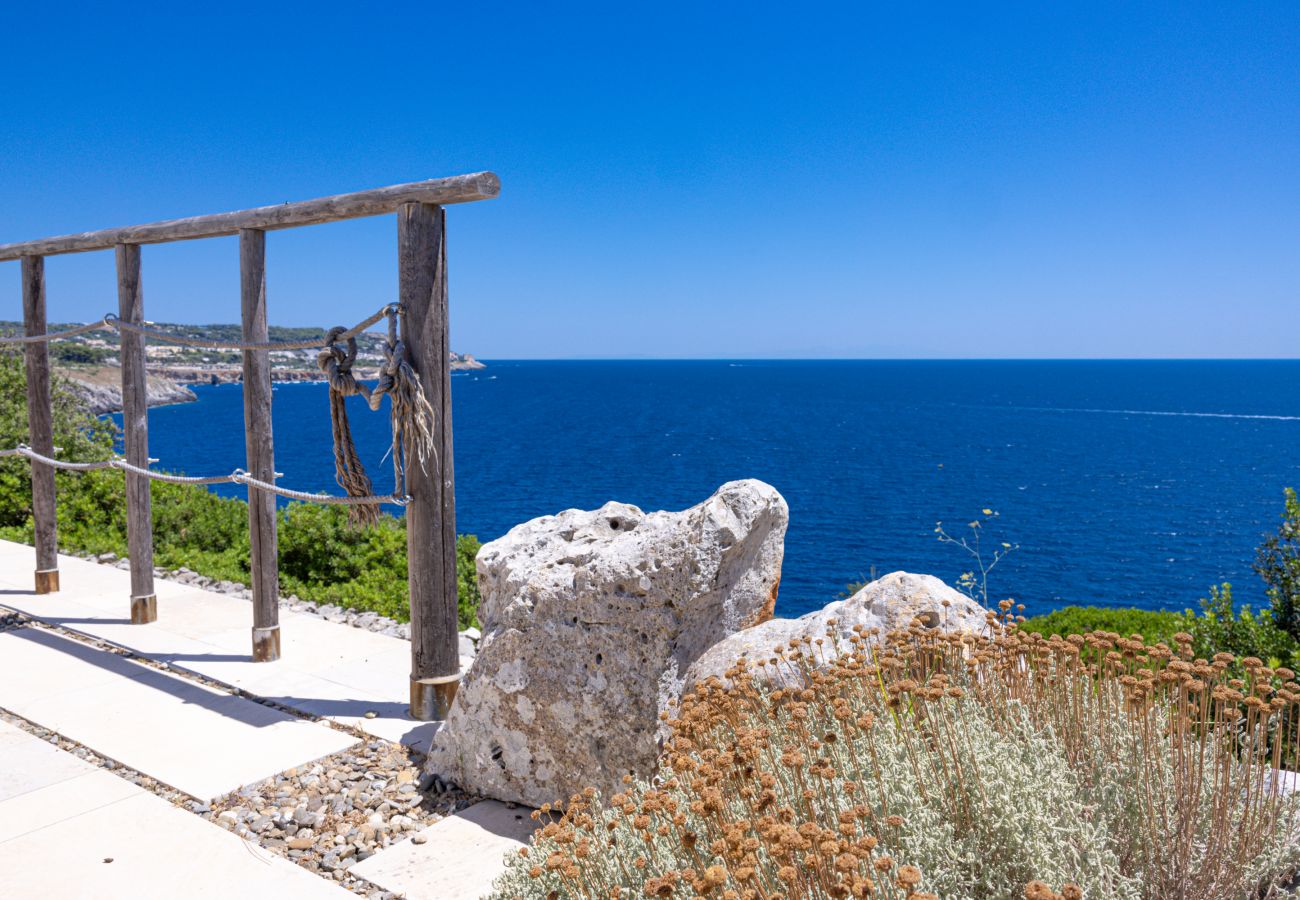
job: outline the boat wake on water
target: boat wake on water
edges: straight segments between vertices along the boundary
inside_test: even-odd
[[[1067,413],[1090,413],[1124,415],[1139,415],[1177,417],[1215,418],[1281,421],[1300,421],[1300,416],[1229,413],[1170,411],[1122,409],[1039,407],[1011,407],[1028,411],[1037,411]]]

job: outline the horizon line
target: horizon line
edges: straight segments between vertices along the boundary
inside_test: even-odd
[[[715,357],[693,356],[667,357],[643,356],[610,357],[584,356],[560,357],[496,357],[462,353],[482,362],[743,362],[1300,362],[1300,357],[1259,357],[1237,356],[1213,357],[1140,357],[1108,356],[1086,357],[1082,356],[1044,357],[943,357],[936,356],[892,357],[847,356],[843,357],[747,356],[719,356]]]

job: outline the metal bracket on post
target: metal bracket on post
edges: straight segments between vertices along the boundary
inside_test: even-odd
[[[280,626],[252,627],[253,661],[258,662],[279,660],[280,656]]]
[[[155,593],[144,596],[132,596],[130,606],[130,616],[132,624],[146,624],[157,620],[157,599]]]
[[[410,682],[410,714],[415,720],[424,721],[446,720],[457,692],[460,680],[460,673],[453,675],[418,679],[412,675]]]

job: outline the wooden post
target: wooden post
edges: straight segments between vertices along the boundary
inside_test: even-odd
[[[36,559],[35,593],[42,594],[59,591],[57,551],[56,500],[54,467],[31,461],[32,505]],[[48,457],[53,457],[52,409],[48,347],[48,342],[34,342],[26,345],[25,356],[29,434],[29,444],[36,452]],[[25,256],[20,260],[25,331],[27,335],[45,334],[47,330],[44,272],[44,258],[39,256]]]
[[[398,208],[399,299],[404,308],[402,336],[410,363],[420,377],[422,388],[436,416],[434,439],[437,456],[420,465],[411,452],[407,458],[407,488],[412,499],[406,509],[412,657],[410,715],[417,720],[445,719],[459,684],[459,644],[457,621],[456,532],[449,361],[448,312],[445,241],[445,211],[439,206],[409,201]]]
[[[249,486],[248,495],[251,553],[250,566],[254,622],[252,632],[252,656],[254,661],[274,661],[280,657],[280,636],[278,620],[278,568],[275,495]],[[272,385],[269,352],[265,350],[243,350],[243,392],[245,419],[247,468],[254,478],[267,482],[275,481],[272,424]],[[257,229],[240,229],[241,302],[243,337],[246,342],[264,342],[268,340],[265,274],[265,232]]]
[[[153,581],[153,554],[150,482],[148,478],[131,472],[125,472],[128,542],[131,579],[131,620],[133,624],[147,624],[157,619],[156,598]],[[128,463],[143,468],[149,465],[148,446],[146,360],[144,335],[123,329],[120,334],[120,355],[125,456]],[[123,322],[143,323],[143,303],[141,273],[141,247],[134,244],[118,244],[115,251],[118,283],[119,317]]]

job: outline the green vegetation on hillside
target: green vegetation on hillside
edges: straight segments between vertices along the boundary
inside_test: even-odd
[[[1057,635],[1064,636],[1101,631],[1115,632],[1127,637],[1140,634],[1147,642],[1172,644],[1173,635],[1183,629],[1183,615],[1174,612],[1144,610],[1133,608],[1122,608],[1067,606],[1045,615],[1030,618],[1020,625],[1020,629],[1046,636]]]
[[[1126,638],[1139,635],[1150,643],[1164,643],[1172,647],[1176,633],[1191,635],[1193,650],[1198,657],[1209,659],[1217,653],[1230,653],[1239,657],[1254,657],[1271,666],[1300,666],[1300,642],[1277,624],[1275,609],[1267,607],[1256,610],[1248,605],[1236,606],[1231,584],[1210,587],[1210,596],[1201,601],[1201,610],[1177,612],[1122,608],[1068,606],[1044,615],[1029,618],[1019,625],[1022,630],[1044,635],[1080,635],[1100,631],[1116,633]]]
[[[385,514],[376,526],[360,529],[349,526],[345,509],[294,503],[279,511],[280,586],[282,595],[380,613],[406,622],[409,617],[405,521]],[[199,486],[152,482],[155,564],[167,568],[185,567],[211,578],[249,583],[249,547],[247,505],[243,500],[221,497]],[[57,472],[59,543],[68,552],[127,554],[125,499],[120,471]],[[66,383],[57,377],[53,385],[55,442],[61,459],[83,462],[111,457],[117,432],[110,420],[93,418]],[[0,538],[32,542],[30,466],[23,458],[0,458]],[[27,440],[24,373],[20,355],[0,352],[0,447],[9,448]],[[460,628],[474,624],[479,598],[473,563],[480,543],[472,535],[458,538],[457,571]]]

